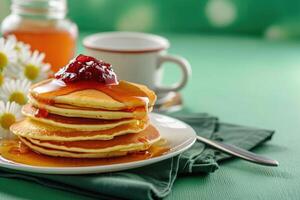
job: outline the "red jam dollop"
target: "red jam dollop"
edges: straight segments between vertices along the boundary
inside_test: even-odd
[[[107,63],[102,60],[99,60],[93,57],[80,54],[67,65],[59,70],[55,75],[55,78],[63,81],[66,83],[81,81],[97,81],[101,83],[108,84],[118,84],[117,77],[112,68],[111,64]]]

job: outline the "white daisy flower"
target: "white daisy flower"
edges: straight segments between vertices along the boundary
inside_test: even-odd
[[[31,51],[26,49],[27,48],[21,48],[18,53],[18,60],[21,65],[22,65],[28,62],[30,58],[32,53]]]
[[[3,85],[5,83],[5,79],[19,79],[20,77],[20,73],[22,70],[22,65],[18,64],[20,63],[15,63],[13,64],[12,64],[8,67],[5,68],[2,73],[3,75],[3,79],[4,77],[2,84]]]
[[[15,43],[15,50],[16,50],[18,54],[23,51],[31,52],[30,51],[30,45],[25,43],[21,41],[18,41],[16,37],[14,36],[16,35],[8,35],[7,38],[7,40],[13,40],[11,41]]]
[[[20,105],[23,105],[27,103],[27,94],[28,94],[31,83],[27,80],[26,79],[22,80],[14,80],[10,79],[12,80],[6,80],[6,82],[5,82],[0,90],[0,99],[6,102],[8,101],[13,102],[15,102]]]
[[[15,41],[11,39],[9,40],[5,40],[4,38],[0,38],[0,71],[2,71],[5,69],[10,67],[10,65],[13,65],[17,60],[17,53],[15,49],[16,43]]]
[[[2,101],[0,101],[0,137],[3,138],[12,138],[13,136],[9,129],[12,124],[18,121],[22,118],[21,110],[21,106],[17,104],[14,102],[9,102],[5,103]]]
[[[31,53],[27,51],[23,51],[21,55],[20,54],[21,66],[22,66],[20,71],[19,71],[18,75],[20,78],[24,78],[32,82],[37,82],[44,79],[48,78],[48,76],[50,72],[50,64],[46,63],[43,62],[45,55],[44,53],[40,53],[36,50],[32,53]],[[16,69],[13,70],[16,71]]]

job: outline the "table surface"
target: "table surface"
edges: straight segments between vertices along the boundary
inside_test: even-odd
[[[300,127],[300,42],[291,41],[287,42],[269,41],[258,38],[219,36],[162,34],[170,39],[171,43],[170,53],[179,54],[187,58],[192,65],[193,75],[188,85],[182,92],[185,103],[185,108],[217,115],[222,121],[277,130],[273,140],[255,150],[255,152],[269,156],[280,161],[280,166],[276,168],[268,168],[252,164],[236,159],[225,163],[214,173],[207,176],[199,176],[181,177],[177,179],[171,193],[166,199],[279,199],[300,199],[300,161],[299,157]],[[76,200],[82,199],[86,200],[91,198],[55,189],[44,187],[38,184],[21,180],[0,178],[0,199],[16,200],[27,199],[71,199]],[[167,64],[166,69],[167,77],[164,83],[171,83],[180,75],[178,70]],[[80,44],[78,52],[83,52]],[[87,34],[83,33],[80,38]]]

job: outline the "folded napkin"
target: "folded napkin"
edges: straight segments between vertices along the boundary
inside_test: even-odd
[[[0,172],[0,176],[7,177],[18,178],[36,182],[43,185],[70,191],[103,199],[149,199],[162,198],[168,195],[176,178],[181,175],[188,174],[210,173],[215,171],[219,167],[218,162],[230,157],[197,141],[190,149],[180,155],[164,161],[147,166],[135,169],[119,172],[102,174],[80,175],[50,175],[19,172],[1,168]],[[209,138],[238,146],[245,149],[251,149],[270,139],[274,132],[272,131],[235,125],[218,122],[218,118],[202,113],[197,114],[179,115],[173,116],[191,125],[199,135]]]

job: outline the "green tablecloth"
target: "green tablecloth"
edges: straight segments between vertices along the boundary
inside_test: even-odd
[[[247,163],[237,159],[227,162],[216,172],[208,176],[181,177],[176,181],[172,192],[166,199],[296,199],[300,199],[300,176],[299,159],[300,149],[299,145],[300,137],[299,129],[300,125],[300,43],[290,42],[271,42],[253,38],[220,37],[195,35],[165,35],[171,40],[172,46],[169,52],[182,55],[189,59],[193,68],[193,78],[183,92],[186,108],[196,111],[205,111],[216,115],[223,121],[276,130],[276,134],[271,142],[256,150],[256,152],[264,154],[279,160],[281,165],[277,168],[267,168]],[[90,199],[90,198],[58,190],[47,188],[34,183],[11,179],[0,178],[0,199],[18,200],[23,199]],[[166,66],[168,75],[165,83],[171,83],[179,73],[170,66]]]

